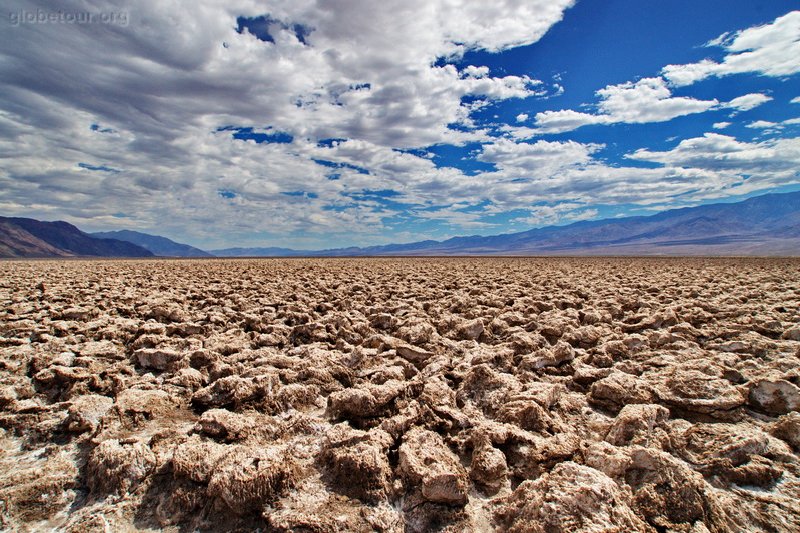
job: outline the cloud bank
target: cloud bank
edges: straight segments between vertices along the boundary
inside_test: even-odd
[[[326,243],[359,244],[421,238],[428,221],[444,221],[455,235],[473,227],[491,227],[513,220],[531,223],[576,220],[597,215],[592,203],[652,205],[670,196],[690,194],[697,199],[791,182],[797,149],[795,139],[744,143],[718,133],[681,141],[669,151],[636,150],[627,157],[630,167],[606,160],[606,143],[536,137],[567,133],[586,125],[647,124],[724,109],[729,113],[747,112],[773,100],[768,94],[751,93],[726,101],[673,94],[678,88],[710,77],[748,71],[770,77],[797,73],[799,11],[768,24],[723,36],[711,44],[727,51],[724,61],[665,67],[660,75],[600,88],[592,111],[552,110],[534,113],[517,112],[501,127],[476,123],[475,112],[501,103],[530,101],[549,96],[548,84],[528,75],[513,75],[486,64],[463,64],[459,60],[472,50],[496,53],[534,44],[568,13],[574,0],[501,0],[490,4],[467,1],[235,0],[230,2],[198,1],[189,9],[175,3],[137,0],[124,3],[64,1],[57,6],[60,13],[125,14],[96,23],[25,22],[24,13],[52,13],[39,2],[13,0],[0,46],[0,209],[5,214],[67,219],[89,229],[131,228],[158,231],[210,247],[269,243],[316,247]],[[479,169],[440,164],[430,149],[437,147],[472,147],[467,162]],[[744,180],[757,167],[763,169],[758,182]],[[225,237],[209,238],[208,228]]]

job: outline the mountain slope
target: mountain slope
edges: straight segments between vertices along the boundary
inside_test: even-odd
[[[800,192],[764,195],[733,203],[722,203],[670,210],[652,215],[579,222],[564,226],[551,226],[510,234],[456,237],[443,241],[423,241],[414,243],[311,251],[268,249],[269,253],[260,254],[257,248],[246,249],[242,255],[285,256],[309,255],[314,256],[469,255],[800,255]]]
[[[237,248],[215,249],[210,252],[217,257],[277,257],[302,256],[308,252],[295,250],[287,248],[273,247],[256,247],[252,248],[236,247]]]
[[[508,255],[787,255],[800,256],[800,192],[779,194],[768,194],[733,203],[722,203],[670,210],[652,215],[578,222],[569,225],[538,228],[512,234],[455,237],[444,241],[425,241],[360,248],[354,247],[313,251],[282,248],[232,248],[212,251],[215,256],[226,257],[258,256],[265,257],[319,256],[336,257],[347,256]],[[207,252],[160,237],[130,231],[98,233],[94,237],[117,237],[125,240],[95,238],[64,222],[41,222],[30,219],[0,217],[0,257],[118,256],[140,257],[154,255],[189,257],[209,257]]]
[[[14,218],[0,217],[0,257],[59,257],[82,256],[115,257],[153,257],[150,251],[131,243],[114,239],[100,239],[92,237],[70,224],[62,221],[46,222],[25,218]]]
[[[60,256],[62,257],[72,255],[65,251],[53,246],[33,235],[22,228],[10,222],[4,220],[0,222],[0,257]]]
[[[157,256],[172,257],[213,257],[213,255],[203,250],[184,244],[176,242],[164,237],[128,230],[118,230],[120,231],[97,232],[89,234],[95,238],[114,239],[121,240],[135,244],[150,251]]]

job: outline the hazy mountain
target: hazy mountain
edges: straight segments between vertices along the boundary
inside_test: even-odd
[[[60,257],[83,256],[116,257],[153,257],[151,252],[132,243],[120,240],[95,238],[64,221],[46,222],[25,218],[14,218],[0,217],[0,257]]]
[[[274,247],[260,248],[229,248],[210,252],[219,257],[363,256],[424,255],[800,255],[800,192],[764,195],[733,203],[722,203],[664,211],[653,215],[579,222],[563,226],[551,226],[510,234],[456,237],[443,241],[428,240],[413,243],[366,247],[354,247],[313,251]],[[210,257],[209,253],[165,238],[131,231],[104,232],[90,235],[65,222],[40,222],[32,219],[0,217],[0,257],[89,256],[143,257],[152,255],[188,257]]]
[[[252,248],[240,247],[221,249],[210,250],[213,255],[219,257],[275,257],[302,256],[311,252],[277,247],[256,247]]]
[[[518,233],[490,236],[458,237],[436,243],[421,243],[417,246],[397,248],[391,245],[376,250],[380,255],[398,253],[449,254],[508,254],[579,255],[610,254],[681,255],[685,254],[738,255],[800,254],[800,240],[797,235],[800,222],[800,192],[764,195],[733,203],[723,203],[665,211],[654,215],[580,222],[564,226],[540,228]]]
[[[213,255],[203,250],[184,244],[176,242],[164,237],[128,230],[118,230],[120,231],[97,232],[89,234],[97,238],[110,238],[130,242],[148,250],[157,256],[170,257],[213,257]]]
[[[442,241],[427,241],[360,248],[346,248],[315,251],[303,251],[275,248],[248,248],[241,254],[233,253],[233,249],[216,252],[232,252],[227,255],[269,256],[441,255],[800,255],[800,192],[779,194],[770,194],[732,203],[723,203],[669,210],[653,215],[579,222],[564,226],[553,226],[502,235],[457,237]]]

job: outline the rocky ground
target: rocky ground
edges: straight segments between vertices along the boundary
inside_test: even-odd
[[[5,530],[123,531],[127,530],[396,531],[667,532],[800,531],[800,259],[465,259],[37,261],[0,262],[0,527]]]

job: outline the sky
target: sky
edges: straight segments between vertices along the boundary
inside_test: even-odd
[[[69,221],[85,231],[131,229],[161,235],[204,248],[275,246],[310,249],[409,242],[463,235],[490,235],[592,219],[647,214],[671,208],[734,200],[771,192],[800,190],[800,6],[796,0],[382,0],[198,0],[192,3],[158,0],[7,1],[0,13],[0,215]]]

